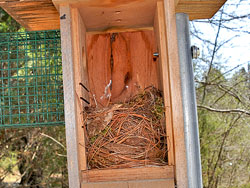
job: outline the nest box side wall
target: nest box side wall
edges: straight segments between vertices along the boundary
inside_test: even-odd
[[[186,150],[185,146],[184,127],[184,122],[182,101],[181,84],[178,50],[177,34],[176,25],[176,16],[175,5],[172,0],[164,0],[164,2],[162,5],[164,9],[165,17],[164,21],[165,23],[165,30],[167,53],[167,59],[169,71],[170,92],[171,98],[171,107],[172,119],[174,147],[175,163],[175,171],[177,187],[183,188],[188,186],[187,169]]]
[[[66,133],[67,153],[68,167],[69,181],[70,187],[75,188],[80,188],[81,176],[81,170],[86,170],[85,139],[83,130],[82,125],[82,118],[80,114],[83,110],[84,104],[80,100],[80,96],[88,100],[88,94],[80,85],[80,83],[85,84],[86,87],[88,87],[87,65],[86,54],[86,41],[85,37],[86,31],[84,24],[77,9],[71,9],[70,5],[60,6],[61,20],[61,29],[63,70],[64,99]]]

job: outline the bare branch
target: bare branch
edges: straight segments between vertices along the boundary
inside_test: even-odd
[[[230,17],[231,18],[226,19],[226,18],[221,19],[222,22],[229,22],[233,20],[243,19],[244,18],[248,18],[250,15],[250,14],[243,15],[237,16],[230,15],[225,13],[224,11],[223,14],[224,14]],[[202,20],[196,20],[192,22],[201,23],[211,23],[209,24],[213,23],[212,24],[216,22],[218,22],[221,20],[219,19],[216,20],[216,19],[213,20],[209,19],[206,19]]]
[[[67,148],[61,143],[52,137],[43,133],[39,133],[43,136],[49,138],[58,144],[65,149]]]
[[[250,111],[242,110],[244,109],[217,109],[206,106],[201,105],[197,105],[198,108],[202,108],[207,110],[209,111],[223,113],[242,113],[250,116]]]

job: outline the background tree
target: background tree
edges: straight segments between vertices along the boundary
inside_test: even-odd
[[[241,60],[235,63],[235,56],[239,57],[244,48],[240,48],[241,51],[237,50],[238,41],[242,42],[238,45],[242,46],[244,41],[239,37],[249,37],[249,11],[244,11],[245,9],[249,10],[249,2],[242,0],[229,0],[213,18],[209,20],[199,20],[191,22],[191,32],[194,43],[200,45],[202,50],[201,56],[198,60],[194,61],[196,88],[200,133],[201,151],[203,174],[203,183],[205,188],[226,187],[249,187],[249,152],[250,136],[249,132],[250,112],[250,94],[249,79],[250,71],[246,69],[249,64],[249,60],[243,53]],[[229,50],[229,54],[225,49],[233,49],[233,53]],[[233,63],[234,67],[227,66]]]
[[[0,33],[12,32],[16,32],[17,31],[22,28],[21,27],[14,19],[12,19],[0,6]]]
[[[65,130],[63,126],[54,127],[34,128],[31,127],[27,128],[22,128],[0,129],[0,187],[34,187],[38,188],[43,187],[68,187],[66,152],[65,134]],[[0,32],[8,32],[25,31],[22,27],[10,17],[7,13],[0,9]],[[8,71],[0,71],[0,75],[5,77],[18,75],[21,76],[26,76],[23,67],[33,62],[25,62],[20,60],[18,66],[19,70],[11,69],[11,75],[9,75]],[[31,51],[28,53],[21,49],[23,47],[19,45],[19,59],[29,59],[27,58],[23,58],[29,56],[34,57]],[[7,66],[8,61],[4,62],[3,59],[6,59],[4,52],[0,57],[3,58],[0,65],[0,70],[6,68],[9,66],[16,66],[16,64],[12,63]],[[40,61],[39,63],[43,63],[42,68],[54,62],[52,61]],[[34,83],[34,76],[26,79],[29,83]],[[36,78],[37,85],[42,82],[42,78]],[[15,60],[16,58],[14,52],[8,55]],[[5,182],[15,181],[16,178],[16,184],[9,184]],[[34,44],[29,44],[28,48],[34,49]],[[16,90],[12,90],[13,96],[17,96]],[[35,71],[44,71],[44,69],[40,69],[34,70]],[[0,51],[4,51],[0,45]],[[40,56],[44,55],[43,53],[39,53]],[[15,85],[15,83],[10,83],[11,85]],[[23,81],[20,79],[19,84]],[[12,69],[16,67],[8,67]],[[52,67],[49,71],[53,71]],[[12,47],[16,49],[16,46]],[[52,86],[46,86],[51,88]]]

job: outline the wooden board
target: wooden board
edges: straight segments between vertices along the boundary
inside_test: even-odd
[[[98,1],[93,0],[90,2],[77,3],[71,6],[79,7],[80,12],[89,31],[107,31],[111,29],[117,28],[121,28],[125,29],[130,28],[136,28],[149,27],[153,25],[155,8],[156,8],[156,0],[149,0],[119,1],[106,1],[108,0]]]
[[[153,18],[155,14],[156,0],[80,0],[53,0],[54,3],[59,10],[59,5],[67,3],[79,8],[80,12],[83,17],[87,30],[92,31],[100,30],[105,31],[111,29],[121,29],[153,26]],[[28,30],[43,30],[58,29],[60,24],[59,15],[52,2],[52,0],[26,0],[19,1],[13,0],[0,0],[0,6],[6,10],[10,15]],[[175,0],[175,4],[176,12],[188,13],[191,20],[194,19],[208,18],[212,17],[225,2],[227,0],[204,0],[200,1],[194,0]]]
[[[81,180],[80,174],[81,170],[86,170],[85,145],[84,134],[83,134],[81,113],[83,110],[84,103],[80,101],[79,97],[85,97],[87,100],[88,93],[78,84],[83,82],[87,87],[87,82],[88,78],[86,73],[87,69],[86,62],[85,34],[85,29],[84,24],[81,20],[80,15],[77,9],[72,9],[68,6],[60,6],[60,12],[62,15],[66,14],[67,15],[61,23],[61,35],[62,57],[63,78],[64,94],[64,100],[65,122],[66,132],[67,154],[69,181],[70,187],[75,188],[80,188],[80,184]]]
[[[28,30],[32,31],[33,30],[48,30],[59,29],[60,27],[60,23],[58,11],[57,11],[52,2],[52,0],[41,0],[37,1],[31,0],[10,0],[0,0],[0,7],[1,7],[18,22],[24,27]]]
[[[159,72],[158,77],[160,81],[160,87],[163,92],[165,112],[166,115],[165,118],[167,134],[168,144],[168,164],[171,165],[175,165],[174,152],[173,128],[172,105],[172,98],[170,88],[171,82],[170,84],[169,63],[167,49],[167,45],[166,43],[167,39],[166,35],[165,18],[164,11],[163,2],[159,1],[158,3],[157,1],[157,8],[155,16],[154,26],[154,30],[156,38],[158,49],[159,55],[160,53],[159,60]]]
[[[191,20],[198,19],[207,19],[213,17],[213,16],[220,8],[226,1],[227,0],[203,0],[199,1],[195,0],[179,0],[179,1],[176,8],[176,12],[179,13],[185,13],[189,15],[189,19]]]
[[[166,35],[167,41],[166,40],[168,62],[169,64],[169,74],[170,84],[171,100],[171,104],[173,127],[174,147],[175,157],[175,170],[176,176],[175,174],[177,186],[179,188],[184,188],[188,187],[187,171],[186,150],[185,146],[184,127],[183,109],[182,102],[181,83],[178,51],[178,47],[176,25],[175,5],[172,0],[164,0],[165,22],[166,31]]]
[[[139,181],[134,181],[120,182],[116,182],[94,183],[82,183],[81,188],[173,188],[175,187],[174,183],[174,179],[168,179],[166,180],[157,180]]]
[[[154,86],[158,89],[158,80],[157,71],[158,61],[153,61],[153,54],[156,50],[153,31],[141,31],[137,32],[133,32],[109,34],[94,34],[96,35],[89,34],[87,37],[88,69],[90,90],[96,98],[97,102],[103,106],[106,106],[109,100],[109,96],[111,95],[110,102],[123,102],[149,86]],[[94,102],[92,97],[91,103]],[[113,41],[111,41],[111,37],[113,37]]]
[[[74,187],[79,188],[80,186],[80,177],[79,172],[80,170],[78,164],[78,150],[77,129],[77,99],[75,90],[74,71],[73,46],[71,21],[71,9],[67,6],[61,6],[59,11],[63,14],[68,14],[67,19],[64,19],[61,23],[61,35],[62,57],[63,78],[64,94],[64,106],[65,118],[66,132],[67,154],[68,165],[69,183],[70,187]]]
[[[84,85],[84,86],[88,88],[87,64],[86,45],[86,29],[81,17],[77,9],[73,7],[71,13],[72,27],[73,50],[74,58],[73,56],[74,71],[75,97],[77,105],[76,106],[76,111],[75,111],[77,118],[77,130],[78,161],[79,169],[81,170],[85,170],[87,169],[86,158],[85,145],[85,141],[84,128],[82,128],[83,124],[83,117],[81,114],[83,111],[83,107],[88,105],[87,103],[82,100],[80,100],[80,96],[87,100],[89,100],[89,96],[88,92],[84,89],[80,83]]]
[[[145,167],[135,168],[115,169],[105,169],[101,170],[101,169],[94,170],[90,170],[82,171],[82,182],[104,182],[119,181],[138,180],[142,180],[163,179],[173,179],[174,177],[174,167],[172,166],[163,166],[159,167]]]

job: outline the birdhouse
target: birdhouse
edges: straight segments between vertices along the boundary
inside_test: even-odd
[[[182,88],[183,83],[181,79],[180,66],[181,57],[177,54],[182,50],[190,51],[189,47],[181,50],[178,46],[176,19],[176,13],[184,13],[189,16],[189,20],[208,18],[212,17],[225,2],[225,0],[205,0],[201,1],[193,0],[72,0],[53,0],[53,4],[50,0],[32,1],[10,1],[0,0],[0,5],[12,16],[29,30],[58,29],[60,24],[62,49],[63,71],[64,100],[69,180],[70,187],[74,188],[129,187],[160,187],[188,187],[190,179],[188,172],[189,168],[185,136],[185,118]],[[161,166],[151,165],[129,168],[90,169],[87,164],[86,137],[84,130],[82,112],[89,103],[97,103],[104,106],[110,102],[120,104],[150,86],[157,88],[162,91],[163,95],[165,114],[165,124],[167,143],[167,163]]]

